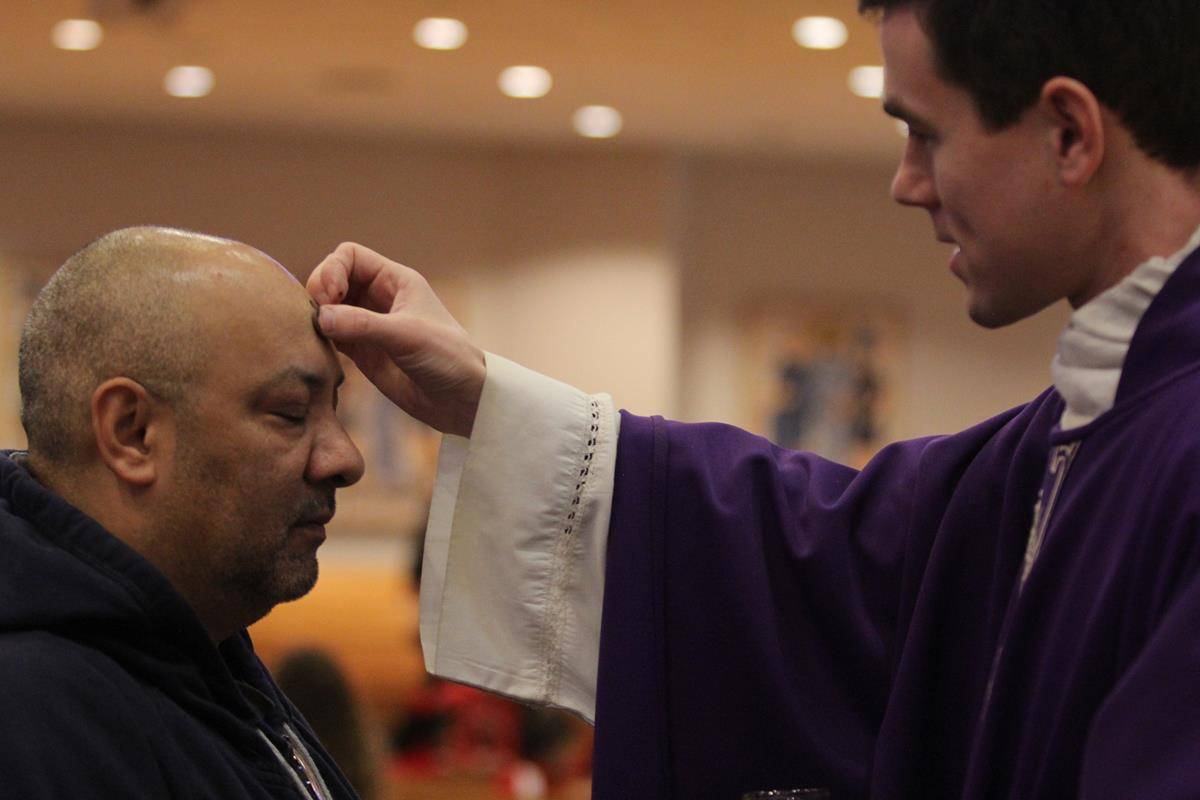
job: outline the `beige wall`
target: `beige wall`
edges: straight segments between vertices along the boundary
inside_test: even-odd
[[[904,391],[899,397],[895,434],[905,437],[954,431],[1028,399],[1049,385],[1049,361],[1067,314],[1065,304],[1002,331],[984,331],[967,319],[963,286],[948,272],[949,247],[934,242],[926,213],[897,206],[888,197],[892,164],[784,163],[750,160],[692,159],[684,168],[685,227],[680,238],[684,319],[681,385],[685,418],[730,420],[743,425],[750,423],[736,391],[739,316],[747,306],[777,296],[812,298],[812,303],[852,304],[861,301],[896,311],[907,327]]]
[[[692,419],[744,420],[738,397],[738,310],[762,296],[871,297],[894,308],[907,322],[907,388],[900,400],[896,429],[902,436],[952,430],[1025,399],[1045,385],[1061,308],[1002,332],[981,332],[964,317],[962,290],[944,268],[947,253],[931,242],[930,225],[921,213],[892,206],[886,195],[891,165],[845,165],[619,152],[607,144],[548,152],[469,148],[424,142],[307,140],[283,136],[187,133],[40,121],[0,125],[0,252],[56,261],[104,230],[144,222],[177,225],[243,239],[264,249],[302,275],[340,239],[356,239],[423,270],[441,287],[484,346],[591,390],[611,391],[623,407]]]

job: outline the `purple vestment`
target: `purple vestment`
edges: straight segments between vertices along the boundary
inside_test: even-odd
[[[750,789],[824,786],[839,798],[1154,798],[1200,798],[1200,256],[1193,254],[1177,269],[1143,316],[1130,346],[1113,408],[1081,429],[1057,431],[1064,403],[1052,389],[1028,404],[958,434],[888,446],[861,473],[808,454],[785,451],[747,433],[722,425],[688,425],[622,414],[607,565],[596,718],[595,800],[734,800]],[[1021,583],[1031,529],[1038,531],[1032,569]]]

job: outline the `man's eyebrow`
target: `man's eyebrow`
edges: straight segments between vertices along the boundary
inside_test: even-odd
[[[928,122],[908,109],[897,100],[888,99],[883,102],[883,111],[890,116],[897,118],[911,125],[915,125],[922,128],[933,128]]]
[[[264,382],[259,388],[260,393],[266,392],[285,384],[295,382],[301,382],[312,392],[318,391],[326,386],[328,382],[325,375],[300,366],[289,366]],[[339,387],[344,383],[345,375],[340,365],[337,368],[334,384],[335,389]]]

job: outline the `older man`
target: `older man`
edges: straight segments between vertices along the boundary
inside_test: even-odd
[[[326,332],[350,350],[390,397],[421,414],[438,404],[447,438],[426,547],[421,630],[431,670],[495,690],[574,709],[596,719],[596,799],[731,800],[750,788],[825,786],[838,798],[1188,798],[1200,795],[1200,330],[1200,5],[1193,0],[1038,2],[1030,0],[862,0],[879,14],[886,73],[885,109],[909,123],[909,141],[891,189],[897,201],[929,212],[937,238],[956,245],[949,267],[966,286],[969,316],[986,327],[1006,325],[1065,298],[1075,310],[1054,362],[1054,387],[1027,404],[956,435],[894,444],[859,473],[806,454],[785,452],[735,429],[615,415],[607,397],[585,395],[489,355],[472,350],[411,271],[354,245],[338,249],[309,280]]]
[[[317,581],[317,552],[334,509],[335,491],[360,479],[364,463],[334,414],[341,372],[335,352],[314,327],[314,304],[287,270],[255,249],[230,241],[167,229],[135,228],[108,234],[70,258],[38,295],[21,338],[20,381],[28,451],[0,454],[0,739],[0,798],[353,798],[353,790],[257,659],[244,629],[278,604],[304,595]]]

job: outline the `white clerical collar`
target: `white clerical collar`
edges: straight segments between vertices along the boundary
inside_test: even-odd
[[[1156,256],[1143,263],[1124,279],[1075,311],[1059,340],[1057,352],[1051,364],[1054,386],[1067,403],[1059,425],[1064,430],[1080,427],[1095,419],[1113,406],[1125,358],[1130,342],[1142,316],[1158,292],[1184,259],[1200,246],[1200,229],[1196,230],[1187,245],[1170,257]]]

